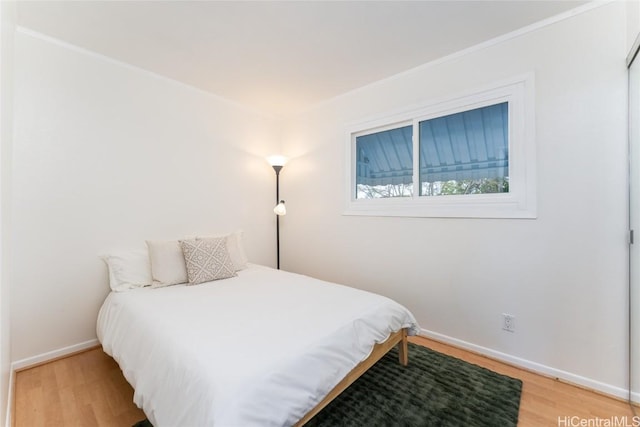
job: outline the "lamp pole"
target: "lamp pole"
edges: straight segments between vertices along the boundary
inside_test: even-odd
[[[277,269],[280,269],[280,252],[279,223],[279,219],[280,215],[276,215],[276,237]],[[272,165],[273,168],[276,174],[276,206],[280,202],[279,193],[279,174],[283,166],[281,165]]]

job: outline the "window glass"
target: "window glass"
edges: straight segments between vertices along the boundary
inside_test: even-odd
[[[356,199],[367,199],[401,197],[411,197],[413,193],[413,148],[412,139],[413,129],[412,125],[386,130],[356,137]]]
[[[508,102],[501,103],[419,122],[419,134],[420,196],[432,196],[501,193],[509,193],[509,149]]]

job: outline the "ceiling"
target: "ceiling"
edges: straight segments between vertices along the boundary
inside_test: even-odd
[[[312,105],[579,6],[586,1],[448,1],[134,1],[18,1],[18,25],[29,29],[201,89],[274,116],[283,116],[295,113]]]

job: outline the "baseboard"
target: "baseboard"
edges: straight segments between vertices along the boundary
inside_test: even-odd
[[[421,328],[420,335],[448,344],[490,357],[497,360],[547,376],[557,378],[567,382],[611,396],[624,400],[627,400],[629,396],[628,390],[568,372],[537,363],[484,347]],[[634,393],[631,398],[635,402],[639,401],[640,394]]]
[[[99,341],[96,338],[91,340],[38,355],[16,361],[11,364],[11,372],[16,372],[30,368],[53,361],[60,358],[67,357],[76,353],[82,352],[100,345]]]

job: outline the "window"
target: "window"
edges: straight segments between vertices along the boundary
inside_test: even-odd
[[[533,137],[533,114],[532,101],[533,77],[529,75],[473,94],[422,106],[418,109],[353,126],[349,132],[348,166],[349,164],[347,214],[371,215],[456,217],[535,218],[535,149]]]
[[[356,137],[357,168],[356,175],[356,198],[363,199],[398,197],[411,197],[413,193],[413,169],[412,124],[396,128],[363,135]]]
[[[509,191],[508,116],[508,102],[501,103],[419,122],[420,186],[420,195],[425,196],[500,193]]]

